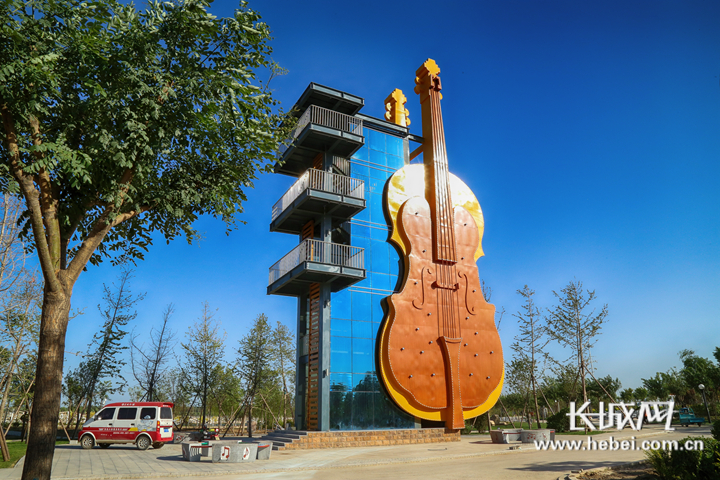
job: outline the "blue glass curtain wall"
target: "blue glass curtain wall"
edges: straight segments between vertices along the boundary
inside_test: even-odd
[[[384,187],[391,175],[405,164],[403,139],[365,128],[366,143],[351,159],[351,176],[365,180],[365,195],[367,208],[352,218],[347,227],[351,235],[351,244],[365,249],[366,279],[349,288],[333,294],[331,300],[330,426],[332,430],[410,428],[414,427],[414,419],[398,410],[385,395],[376,375],[375,342],[383,317],[382,300],[394,292],[398,282],[399,258],[395,249],[388,243],[389,229],[383,208]]]

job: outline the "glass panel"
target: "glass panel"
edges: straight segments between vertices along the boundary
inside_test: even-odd
[[[352,350],[353,354],[352,356],[353,368],[352,372],[357,373],[369,373],[373,371],[374,364],[373,359],[373,343],[372,339],[354,338],[352,340]]]
[[[395,247],[390,244],[388,250],[389,272],[395,275],[399,275],[400,270],[399,261],[400,257]]]
[[[371,267],[371,271],[382,273],[389,273],[389,251],[390,245],[383,240],[372,239],[372,254],[373,252]],[[378,229],[373,229],[385,233],[385,231]]]
[[[366,208],[357,213],[353,218],[357,220],[365,221],[369,221],[370,219],[370,209],[366,207]]]
[[[367,429],[373,425],[373,393],[365,392],[352,393],[352,427],[359,429]]]
[[[386,180],[386,175],[384,171],[379,168],[374,168],[371,163],[369,170],[369,176],[372,183],[373,179],[382,183]],[[383,161],[385,156],[381,153],[372,151],[370,152],[375,154],[374,156],[371,154],[371,161],[374,157],[381,157],[380,162],[376,161],[380,159],[375,158],[376,162],[373,163],[379,163]],[[378,192],[378,188],[373,188],[373,191]],[[374,187],[378,187],[375,184]]]
[[[388,238],[389,231],[387,227],[383,228],[384,227],[374,227],[370,229],[370,235],[373,240],[378,240],[385,243]],[[383,224],[384,224],[384,220],[383,222],[377,222]]]
[[[378,392],[373,394],[374,408],[374,420],[377,428],[414,428],[414,419],[410,416],[399,410],[386,396],[383,392]]]
[[[369,163],[371,164],[370,177],[375,176],[375,178],[383,178],[385,173],[379,173],[383,176],[379,176],[373,174],[374,169],[377,173],[377,170],[372,168],[372,164],[383,166],[387,166],[387,155],[383,152],[370,149],[369,154]]]
[[[369,373],[364,374],[353,374],[353,391],[357,392],[361,391],[374,392],[379,391],[380,387],[376,375]]]
[[[386,150],[389,154],[394,155],[399,157],[403,157],[403,141],[401,138],[389,135],[387,135],[385,141],[386,139]]]
[[[333,372],[352,372],[352,362],[350,353],[351,351],[351,339],[346,337],[337,337],[333,336],[331,339],[331,366]]]
[[[396,169],[402,168],[404,165],[404,161],[402,157],[403,156],[389,155],[387,157],[387,165],[389,168]]]
[[[366,179],[370,176],[369,166],[354,162],[350,164],[350,169],[351,177]],[[363,156],[362,160],[367,162],[367,148],[361,148],[358,153],[363,152]],[[357,152],[356,154],[353,158],[357,156]]]
[[[355,338],[372,338],[372,324],[368,321],[352,321],[352,336]]]
[[[379,273],[373,273],[373,277],[372,281],[374,289],[379,289],[391,291],[393,290],[394,285],[395,284],[391,285],[390,275],[383,274]]]
[[[373,339],[376,340],[377,340],[378,331],[380,330],[381,323],[372,322],[372,327]]]
[[[371,321],[370,300],[369,293],[351,292],[352,298],[352,319],[362,321]]]
[[[386,223],[385,214],[384,212],[381,193],[370,193],[370,203],[369,207],[364,210],[370,210],[370,222],[377,223],[385,225]],[[376,229],[372,229],[371,233],[371,237],[372,237]]]
[[[151,420],[156,418],[156,408],[154,407],[150,407],[148,408],[142,408],[141,410],[140,419],[147,420]]]
[[[385,150],[385,135],[370,129],[365,129],[366,135],[366,144],[371,149],[384,152]]]
[[[348,373],[330,373],[330,392],[348,392],[352,390],[352,375]]]
[[[331,318],[331,336],[337,336],[348,337],[352,336],[351,327],[351,321],[343,319]]]
[[[163,419],[172,419],[173,417],[172,413],[172,409],[169,407],[162,407],[161,410],[160,418]]]
[[[368,159],[368,149],[367,145],[364,145],[353,154],[352,158],[360,160],[367,161]],[[352,166],[354,173],[356,165]]]
[[[336,318],[351,319],[351,304],[350,293],[345,290],[331,294],[331,317]]]
[[[101,411],[98,415],[98,419],[103,420],[112,420],[115,412],[115,408],[106,408]]]
[[[371,299],[372,321],[377,323],[382,321],[384,317],[383,309],[382,306],[382,302],[385,296],[379,295],[372,295]],[[373,338],[375,337],[373,334]]]
[[[330,429],[337,430],[346,430],[351,428],[351,417],[352,393],[335,392],[331,391],[330,394]]]
[[[353,240],[351,242],[352,245],[357,246],[355,239],[357,237],[369,238],[370,235],[368,226],[356,223],[351,224],[352,236]]]
[[[120,420],[132,420],[136,419],[137,413],[137,408],[120,408],[118,412],[117,419]]]
[[[396,275],[390,275],[390,284],[393,290],[396,291],[400,291],[398,290],[402,287],[399,285],[398,284],[398,276]]]

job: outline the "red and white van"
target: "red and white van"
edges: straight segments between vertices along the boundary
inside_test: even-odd
[[[135,443],[138,449],[145,450],[151,445],[155,448],[161,448],[165,443],[173,440],[173,403],[159,402],[123,402],[109,404],[91,418],[84,423],[78,437],[80,445],[85,449],[92,449],[96,444],[103,448],[107,448],[114,443]]]

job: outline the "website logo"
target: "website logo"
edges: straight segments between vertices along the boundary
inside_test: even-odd
[[[581,431],[587,427],[591,431],[612,429],[622,430],[629,425],[633,430],[640,431],[644,422],[660,422],[665,421],[665,431],[674,431],[671,425],[674,407],[674,399],[664,402],[641,402],[639,408],[634,404],[618,403],[609,403],[606,410],[604,402],[599,402],[599,413],[592,413],[588,410],[591,402],[585,402],[577,410],[575,402],[569,402],[570,412],[566,415],[570,416],[570,431]]]

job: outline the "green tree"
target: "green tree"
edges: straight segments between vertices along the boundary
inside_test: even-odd
[[[648,379],[640,379],[647,392],[647,398],[664,401],[667,400],[670,395],[674,395],[680,404],[686,404],[691,402],[695,392],[689,392],[687,385],[677,371],[673,368],[667,372],[657,372],[655,376]]]
[[[682,362],[683,366],[679,373],[682,378],[689,389],[697,389],[699,384],[703,384],[712,398],[716,398],[720,387],[718,380],[720,380],[720,368],[710,360],[702,357],[697,356],[693,350],[686,349],[679,352],[679,356]]]
[[[168,368],[172,353],[176,344],[175,333],[169,328],[168,323],[174,311],[173,305],[169,304],[163,314],[163,321],[159,331],[152,327],[149,334],[149,346],[145,348],[145,343],[138,345],[138,335],[131,336],[130,346],[132,373],[142,393],[139,397],[139,401],[145,400],[149,402],[157,401],[157,395],[158,385]]]
[[[632,403],[635,397],[634,395],[634,391],[632,388],[628,388],[623,390],[620,392],[620,397],[621,401],[625,403]]]
[[[108,257],[140,259],[159,233],[168,241],[183,235],[190,242],[198,237],[192,223],[202,214],[220,218],[231,229],[257,171],[270,171],[277,150],[292,125],[272,110],[277,102],[257,74],[273,76],[281,71],[270,59],[270,28],[242,1],[232,18],[217,18],[208,12],[209,0],[150,1],[145,12],[118,0],[8,0],[0,3],[0,88],[0,189],[23,198],[23,234],[38,257],[45,283],[37,372],[38,381],[30,440],[23,475],[24,480],[50,477],[60,402],[64,346],[73,289],[82,271]]]
[[[103,308],[98,305],[101,316],[104,320],[101,330],[94,335],[90,348],[93,349],[85,356],[83,364],[88,370],[88,374],[86,418],[90,417],[93,399],[96,398],[95,388],[98,383],[109,381],[112,386],[105,395],[123,391],[126,382],[121,372],[125,362],[120,355],[127,348],[122,341],[128,332],[124,328],[128,323],[136,318],[137,312],[133,310],[134,305],[144,298],[144,294],[133,296],[130,290],[129,280],[133,278],[132,271],[125,269],[119,275],[117,285],[113,284],[114,290],[103,284],[103,299],[105,303]]]
[[[521,361],[526,366],[530,389],[532,396],[538,430],[540,427],[540,417],[538,399],[538,378],[544,374],[540,362],[547,360],[548,356],[544,349],[549,341],[546,334],[546,326],[533,299],[535,292],[526,285],[516,292],[523,298],[522,310],[514,314],[519,322],[519,333],[514,337],[515,341],[511,347],[514,353],[514,357]]]
[[[639,401],[644,401],[648,398],[649,394],[649,393],[646,388],[643,387],[639,387],[634,390],[633,395],[634,400]]]
[[[594,382],[590,382],[587,386],[588,394],[599,401],[601,400],[614,402],[618,397],[618,392],[622,387],[620,380],[616,378],[614,379],[609,375],[598,379]]]
[[[294,396],[295,364],[295,337],[288,327],[278,321],[272,333],[271,356],[278,379],[280,383],[279,390],[282,394],[282,422],[284,426],[287,421],[288,415],[288,405],[292,403],[287,400],[292,400]]]
[[[591,348],[596,344],[598,336],[608,314],[607,304],[603,305],[598,313],[590,304],[596,299],[595,291],[583,291],[583,283],[579,281],[572,281],[559,293],[552,291],[559,303],[553,309],[549,310],[548,325],[547,333],[562,346],[570,349],[571,353],[569,360],[575,365],[581,384],[583,402],[587,402],[586,378],[590,364],[589,359]]]
[[[239,342],[237,368],[238,373],[242,381],[246,397],[245,404],[249,419],[249,436],[252,437],[252,414],[257,395],[270,381],[273,373],[270,364],[270,360],[272,356],[272,329],[265,314],[258,314],[250,330]]]
[[[203,310],[200,318],[186,333],[187,343],[180,343],[185,352],[186,362],[183,372],[185,381],[184,385],[186,389],[201,399],[202,407],[201,426],[206,423],[208,405],[208,393],[218,387],[222,379],[223,369],[223,363],[226,333],[220,331],[220,324],[214,317],[207,302],[203,303]]]

